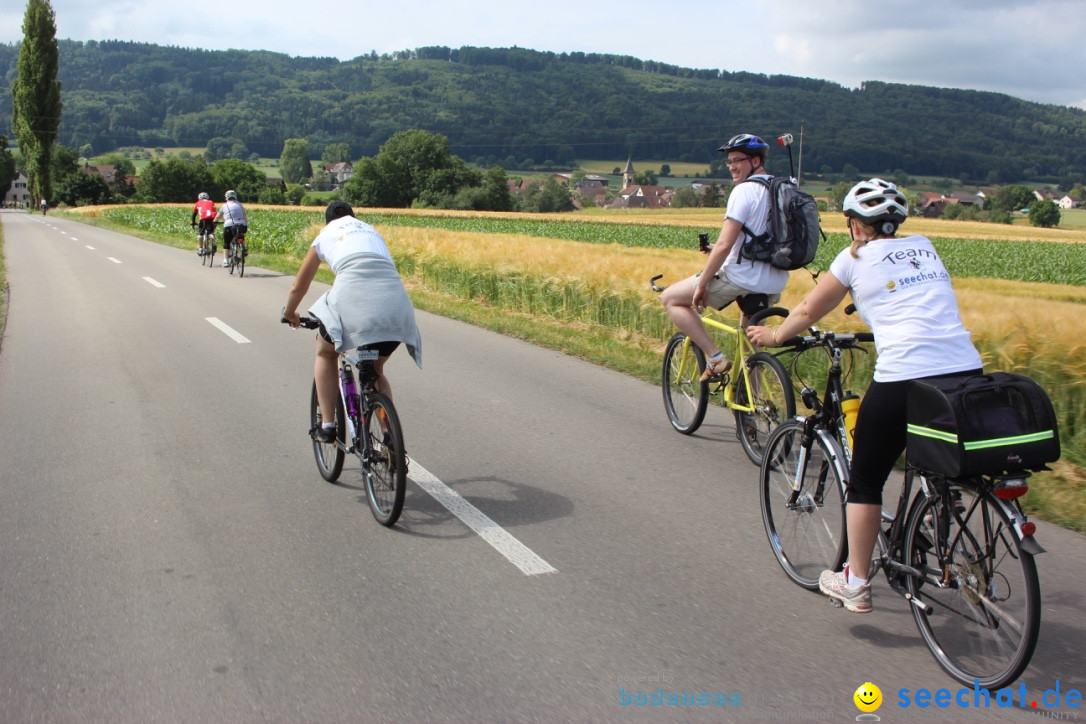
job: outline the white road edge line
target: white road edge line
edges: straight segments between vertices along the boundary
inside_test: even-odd
[[[120,260],[114,257],[111,256],[106,258],[112,262],[118,264],[124,263]]]
[[[204,319],[229,337],[240,344],[250,343],[250,340],[231,328],[216,317],[209,317]]]
[[[535,575],[558,572],[557,570],[440,480],[412,459],[409,466],[409,477],[424,490],[517,567],[526,575]]]
[[[165,285],[150,277],[143,277],[143,279],[153,286],[157,288],[165,288]]]

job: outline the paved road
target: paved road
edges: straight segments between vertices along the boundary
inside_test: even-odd
[[[899,689],[959,689],[935,666],[902,602],[879,582],[873,615],[848,614],[787,583],[768,550],[759,516],[754,469],[742,455],[726,415],[718,414],[690,439],[670,432],[656,387],[577,360],[421,312],[425,367],[421,372],[400,352],[389,365],[413,467],[404,515],[395,529],[383,529],[370,518],[354,467],[334,486],[318,478],[306,437],[312,333],[291,332],[277,322],[290,279],[252,267],[243,280],[199,265],[196,255],[57,218],[4,212],[10,314],[0,350],[0,721],[378,721],[855,720],[852,691],[869,680],[885,693],[882,721],[960,719],[976,710],[897,708]],[[1032,701],[1059,681],[1063,695],[1086,684],[1085,538],[1042,524],[1038,538],[1050,551],[1039,558],[1045,606],[1041,642],[1023,682]],[[653,706],[656,691],[731,692],[722,706]],[[459,515],[476,510],[475,531],[428,490],[460,495]],[[1020,720],[1036,711],[992,708],[980,711],[986,720]]]

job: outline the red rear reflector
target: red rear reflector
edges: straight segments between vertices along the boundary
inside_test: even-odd
[[[1027,522],[1022,525],[1022,531],[1023,535],[1028,537],[1034,535],[1036,528],[1035,524],[1032,522]]]
[[[1028,484],[1025,479],[1008,479],[1000,482],[994,486],[993,491],[996,497],[1005,500],[1011,500],[1023,496],[1028,490]]]

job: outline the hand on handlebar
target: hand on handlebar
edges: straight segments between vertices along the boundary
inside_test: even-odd
[[[301,320],[300,316],[296,310],[288,314],[284,307],[281,313],[281,322],[288,324],[292,328],[296,329],[300,326]]]
[[[746,336],[756,347],[764,347],[775,346],[773,339],[775,330],[765,326],[750,326],[746,328]]]

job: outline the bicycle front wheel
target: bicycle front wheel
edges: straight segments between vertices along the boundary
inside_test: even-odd
[[[784,571],[793,582],[810,590],[817,590],[821,571],[839,569],[847,555],[844,497],[845,489],[841,455],[835,443],[818,434],[812,435],[808,444],[804,444],[804,422],[798,418],[781,423],[769,437],[760,473],[760,504],[766,533],[773,552]]]
[[[1023,549],[1005,508],[991,493],[955,483],[949,483],[949,499],[921,497],[913,507],[906,531],[905,552],[907,565],[919,571],[920,576],[906,575],[906,591],[932,609],[927,613],[915,605],[911,607],[922,638],[942,668],[959,682],[995,691],[1015,681],[1027,667],[1036,644],[1040,622],[1040,589],[1034,556]]]
[[[665,410],[674,429],[683,434],[692,434],[703,422],[709,400],[708,383],[699,380],[706,365],[705,353],[693,343],[685,344],[687,337],[682,333],[677,333],[669,341],[664,354],[662,372],[662,385]]]
[[[403,508],[406,486],[407,457],[405,452],[402,428],[391,400],[384,394],[377,392],[368,392],[370,411],[364,426],[364,433],[369,438],[367,459],[363,463],[363,472],[369,505],[374,518],[383,525],[391,526],[398,520]]]
[[[736,381],[736,400],[739,405],[754,407],[753,412],[734,411],[737,435],[748,458],[757,465],[761,464],[770,434],[781,423],[794,417],[796,413],[793,387],[787,371],[779,359],[765,352],[758,352],[746,361],[747,374],[753,399],[747,403],[747,389],[741,374]]]
[[[342,470],[344,462],[344,443],[346,435],[345,411],[342,398],[338,398],[336,410],[336,442],[330,443],[322,443],[315,437],[315,433],[322,426],[322,419],[317,397],[316,386],[314,382],[311,397],[311,435],[315,458],[319,472],[324,479],[329,482],[336,482]]]

